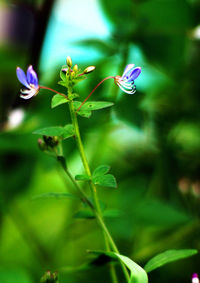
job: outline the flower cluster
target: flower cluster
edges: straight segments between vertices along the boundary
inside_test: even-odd
[[[24,71],[18,66],[16,70],[18,80],[21,82],[24,87],[20,91],[20,97],[24,99],[29,99],[36,95],[41,88],[50,90],[54,92],[58,93],[64,96],[66,96],[56,91],[49,88],[43,86],[39,86],[38,79],[37,75],[30,64],[25,75]],[[82,104],[86,101],[98,86],[108,79],[113,78],[115,83],[120,89],[126,93],[130,94],[134,94],[136,91],[135,81],[141,73],[141,68],[137,67],[133,64],[128,64],[123,72],[122,76],[114,76],[116,77],[111,76],[104,79],[100,82],[88,96]],[[71,69],[72,61],[68,55],[67,60],[67,64],[68,68],[63,68],[62,70],[64,73],[65,71],[67,78],[69,74],[69,80],[75,81],[79,77],[85,74],[92,72],[95,68],[95,66],[90,66],[86,68],[83,72],[79,74],[77,65],[74,66],[73,70]],[[73,77],[72,74],[77,74]]]

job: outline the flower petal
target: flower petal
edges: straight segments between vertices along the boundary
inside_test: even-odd
[[[24,99],[29,99],[36,95],[39,91],[39,89],[32,88],[31,90],[25,89],[21,89],[20,92],[21,92],[20,97]]]
[[[123,79],[127,76],[130,71],[130,70],[134,68],[135,64],[128,64],[125,68],[125,69],[122,76]]]
[[[135,69],[131,71],[129,75],[128,82],[133,81],[139,76],[141,72],[141,68],[140,67],[136,67]]]
[[[27,81],[26,75],[25,74],[23,70],[19,67],[17,67],[16,70],[16,74],[18,79],[23,85],[29,89],[30,89],[30,87]]]
[[[131,89],[129,87],[128,91],[125,87],[125,86],[122,85],[118,82],[117,84],[123,92],[130,94],[134,94],[136,92],[136,88],[134,84]]]
[[[35,86],[35,88],[38,88],[38,78],[36,73],[33,69],[32,65],[30,65],[27,70],[27,78],[28,84],[31,84]]]

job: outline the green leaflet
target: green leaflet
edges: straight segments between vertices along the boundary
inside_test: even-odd
[[[69,101],[68,99],[64,97],[59,94],[57,94],[53,96],[51,102],[51,108],[54,108],[60,105],[68,102]]]
[[[34,196],[33,199],[33,200],[44,199],[67,199],[65,198],[70,199],[77,199],[79,198],[74,195],[69,193],[59,192],[48,192],[50,193],[46,193]]]
[[[114,176],[110,174],[105,175],[99,176],[92,178],[94,184],[97,185],[108,187],[118,188],[117,187],[117,185],[116,180]]]
[[[180,250],[168,250],[164,252],[157,255],[148,261],[144,268],[147,271],[145,272],[150,272],[168,263],[175,261],[192,256],[198,253],[198,251],[194,249],[182,249]]]
[[[59,137],[63,135],[64,131],[63,127],[57,126],[53,127],[55,126],[51,127],[50,127],[39,129],[33,132],[33,134],[43,135],[48,136],[57,136]]]
[[[110,174],[105,174],[110,170],[110,166],[108,165],[99,165],[94,171],[92,175],[92,180],[95,185],[98,185],[108,187],[112,187],[116,188],[117,186],[116,180],[114,176]]]
[[[108,173],[109,169],[110,171],[110,166],[108,165],[101,165],[97,167],[94,171],[92,175],[94,177],[100,176],[105,174]]]
[[[110,258],[113,259],[117,259],[121,261],[130,271],[130,278],[129,283],[148,283],[148,277],[146,271],[136,263],[129,258],[123,255],[117,253],[111,252],[96,251],[92,251],[90,252],[99,255],[105,255]]]
[[[59,126],[50,127],[39,129],[33,132],[33,134],[35,134],[49,136],[54,137],[52,136],[57,136],[63,139],[66,139],[70,137],[74,136],[74,129],[72,124],[68,124],[63,127]]]
[[[105,108],[110,107],[115,104],[111,103],[113,102],[99,101],[90,101],[92,102],[87,102],[82,105],[81,109],[77,112],[78,114],[79,115],[83,117],[89,118],[94,110],[99,110]],[[74,104],[74,106],[76,110],[80,107],[81,103],[80,101],[75,101]]]

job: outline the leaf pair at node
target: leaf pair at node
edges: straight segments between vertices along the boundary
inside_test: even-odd
[[[101,165],[95,169],[91,177],[85,174],[77,175],[75,177],[76,180],[79,181],[91,181],[96,185],[107,187],[111,187],[116,188],[117,186],[116,180],[114,176],[111,174],[106,174],[109,172],[110,168],[110,166],[106,165]]]

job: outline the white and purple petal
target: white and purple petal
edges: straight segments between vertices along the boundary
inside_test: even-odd
[[[135,64],[128,64],[125,68],[124,73],[123,71],[122,79],[124,79],[129,75],[127,74],[131,71],[130,70],[134,68]]]
[[[199,283],[199,278],[197,273],[194,273],[192,276],[192,283]]]
[[[28,91],[28,90],[21,91],[20,97],[27,100],[28,99],[29,99],[36,95],[38,91],[34,90],[36,89],[32,89]]]
[[[118,81],[117,84],[119,86],[121,90],[129,94],[133,94],[136,92],[136,88],[135,85],[130,86],[128,87],[126,86],[122,83]]]
[[[29,85],[32,84],[30,85],[34,85],[35,88],[38,88],[38,78],[36,73],[33,69],[32,65],[30,65],[27,70],[27,81]]]
[[[21,89],[20,92],[21,92],[20,97],[24,99],[29,99],[36,95],[39,91],[39,87],[38,89],[34,88],[30,88],[32,89]]]
[[[128,78],[128,82],[133,81],[139,76],[141,72],[141,68],[139,67],[137,67],[133,69],[129,74]]]
[[[18,79],[23,85],[29,89],[30,89],[30,87],[28,83],[27,78],[23,70],[19,67],[17,67],[16,70],[16,74]]]

